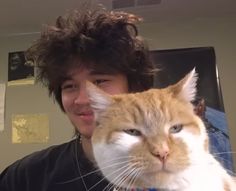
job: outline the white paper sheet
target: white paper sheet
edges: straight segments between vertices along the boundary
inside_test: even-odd
[[[4,129],[4,119],[5,117],[4,118],[5,114],[4,116],[5,112],[5,101],[6,85],[4,83],[0,83],[0,131],[3,131]]]

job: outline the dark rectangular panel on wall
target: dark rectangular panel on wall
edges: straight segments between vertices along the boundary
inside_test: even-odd
[[[196,99],[193,103],[195,107],[195,112],[202,118],[205,123],[210,139],[210,148],[211,152],[224,166],[227,169],[231,172],[233,171],[232,153],[228,133],[228,127],[225,113],[224,108],[220,83],[216,61],[216,57],[215,52],[213,47],[198,47],[196,48],[189,48],[165,50],[155,50],[151,51],[151,58],[155,65],[160,71],[155,75],[154,82],[154,86],[158,88],[162,88],[175,83],[181,79],[194,68],[198,74],[197,89],[198,93],[197,94]]]

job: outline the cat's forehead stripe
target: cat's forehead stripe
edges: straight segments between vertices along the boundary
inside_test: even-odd
[[[140,118],[140,116],[144,116],[144,112],[143,107],[140,103],[135,100],[133,100],[132,105],[134,107],[130,108],[131,110],[131,112],[129,112],[133,118],[134,119],[134,123],[138,123],[138,121]]]

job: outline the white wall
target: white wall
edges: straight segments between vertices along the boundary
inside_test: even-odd
[[[47,96],[47,91],[38,85],[32,86],[11,87],[7,88],[6,101],[6,117],[5,130],[0,133],[0,172],[6,166],[25,155],[34,151],[39,150],[53,144],[64,142],[71,138],[73,128],[71,126],[67,119]],[[235,115],[236,109],[236,102],[234,99],[236,96],[235,84],[236,80],[235,68],[236,56],[236,19],[229,18],[231,19],[215,19],[188,21],[189,20],[172,23],[148,23],[140,25],[140,33],[147,38],[151,49],[168,49],[192,47],[214,46],[216,53],[216,57],[223,94],[223,98],[228,121],[230,129],[230,135],[233,150],[236,151],[236,119]],[[11,144],[11,115],[14,113],[41,113],[48,113],[50,121],[50,138],[48,144]],[[34,35],[30,36],[4,37],[0,37],[0,81],[7,81],[7,66],[8,52],[25,50],[38,36]],[[236,162],[236,154],[235,157]]]

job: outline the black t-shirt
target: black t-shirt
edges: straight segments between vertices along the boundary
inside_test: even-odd
[[[17,161],[11,165],[2,172],[0,176],[0,191],[84,191],[88,190],[95,191],[101,191],[109,184],[96,169],[90,161],[86,158],[82,149],[81,145],[77,139],[61,145],[53,146],[41,151],[32,154],[27,156],[22,159]]]

